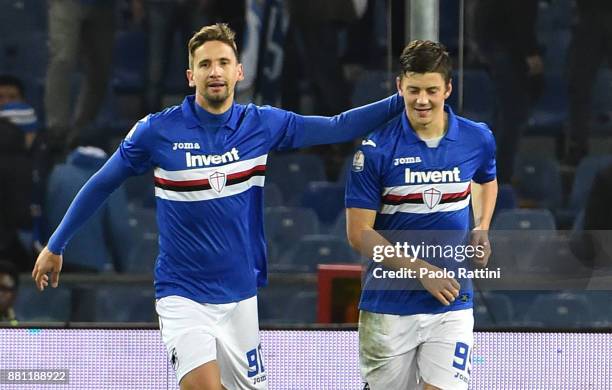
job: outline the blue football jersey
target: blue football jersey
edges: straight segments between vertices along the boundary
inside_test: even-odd
[[[118,153],[124,165],[139,175],[153,168],[159,232],[159,253],[155,268],[156,298],[174,295],[183,296],[198,302],[223,303],[238,301],[256,295],[257,287],[267,284],[266,248],[263,225],[263,188],[269,151],[291,149],[316,144],[347,141],[359,135],[357,123],[365,124],[370,130],[397,114],[401,108],[401,99],[396,95],[385,100],[332,117],[307,117],[272,107],[234,104],[226,113],[219,115],[210,114],[197,106],[193,96],[187,97],[182,104],[146,117],[135,125],[120,146]]]
[[[445,109],[448,115],[448,130],[437,147],[432,148],[419,138],[411,127],[405,112],[401,114],[364,140],[354,156],[353,165],[346,188],[346,207],[368,209],[377,211],[374,229],[378,231],[403,230],[423,231],[438,230],[465,232],[469,230],[470,216],[471,182],[484,183],[494,180],[496,176],[495,151],[495,140],[487,126],[455,115],[447,105]],[[373,275],[374,268],[382,265],[369,261],[359,309],[375,312],[402,315],[422,313],[435,313],[472,307],[472,289],[470,280],[460,280],[461,288],[459,297],[449,306],[444,306],[425,289],[381,289]]]

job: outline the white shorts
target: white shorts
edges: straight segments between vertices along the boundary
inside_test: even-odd
[[[435,314],[422,314],[402,316],[361,311],[359,321],[360,361],[362,377],[371,390],[410,390],[422,388],[424,382],[445,390],[467,389],[471,370],[471,355],[473,343],[473,326],[474,322],[472,309],[468,309]]]
[[[261,349],[258,324],[257,296],[237,302],[225,304],[201,304],[180,296],[169,296],[157,300],[156,309],[159,316],[161,335],[179,382],[187,373],[208,362],[216,360],[219,365],[222,385],[228,390],[241,389],[253,389],[262,390],[267,389],[267,379]]]

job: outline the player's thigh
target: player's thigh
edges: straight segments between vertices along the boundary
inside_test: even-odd
[[[418,327],[416,322],[412,323],[399,316],[361,311],[359,322],[359,347],[361,375],[371,390],[385,390],[392,389],[411,390],[417,388],[417,382],[418,374],[416,360],[418,334],[416,332]]]
[[[267,368],[263,358],[262,348],[260,340],[257,305],[257,297],[252,297],[239,302],[228,321],[218,330],[217,349],[217,358],[221,373],[221,382],[227,389],[244,389],[263,390],[267,389]]]
[[[215,324],[220,316],[216,313],[207,313],[203,311],[201,304],[182,297],[170,296],[157,300],[156,309],[159,317],[162,340],[166,347],[169,359],[176,373],[177,380],[180,384],[186,375],[199,367],[217,359],[217,341]],[[198,377],[209,371],[209,369],[198,371]]]
[[[471,367],[471,357],[473,342],[473,326],[474,322],[472,309],[445,312],[436,323],[432,325],[432,331],[430,337],[420,346],[417,358],[417,363],[420,376],[425,383],[443,390],[451,389],[453,390],[468,389]]]
[[[179,384],[180,386],[180,390],[222,390],[225,388],[221,385],[220,372],[219,367],[216,361],[211,361],[194,369],[186,374],[181,380]]]

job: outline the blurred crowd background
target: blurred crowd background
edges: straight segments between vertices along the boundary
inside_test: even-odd
[[[93,321],[155,321],[151,277],[157,250],[154,189],[151,175],[130,179],[81,230],[65,251],[62,288],[37,295],[33,283],[22,283],[19,292],[16,272],[29,273],[37,254],[59,222],[79,188],[101,166],[135,122],[146,114],[180,102],[190,92],[185,79],[188,37],[205,23],[226,22],[235,30],[246,79],[238,85],[237,101],[273,105],[303,114],[331,115],[394,94],[397,58],[408,40],[409,0],[46,0],[0,0],[0,212],[0,320]],[[450,105],[457,114],[488,124],[497,137],[500,195],[492,229],[544,232],[545,240],[536,245],[501,245],[493,260],[535,275],[562,268],[577,275],[605,275],[611,267],[608,234],[589,235],[589,231],[611,228],[612,169],[612,2],[605,0],[439,0],[439,40],[446,45],[456,64]],[[266,182],[265,217],[272,285],[260,293],[260,314],[263,324],[314,323],[317,306],[316,270],[318,264],[361,262],[346,244],[343,202],[346,171],[355,145],[348,143],[271,156]],[[612,321],[611,295],[607,292],[562,291],[477,292],[476,327],[611,327]],[[344,322],[353,322],[355,317],[347,313]]]

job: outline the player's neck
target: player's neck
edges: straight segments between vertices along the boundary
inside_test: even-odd
[[[419,138],[424,139],[430,139],[441,138],[446,133],[448,125],[448,115],[445,111],[444,114],[437,120],[424,125],[418,124],[411,124],[415,132]]]
[[[233,104],[233,95],[228,97],[222,104],[218,105],[213,105],[208,102],[202,95],[196,94],[195,102],[203,109],[208,112],[212,114],[218,115],[222,114],[226,112],[230,109]]]

